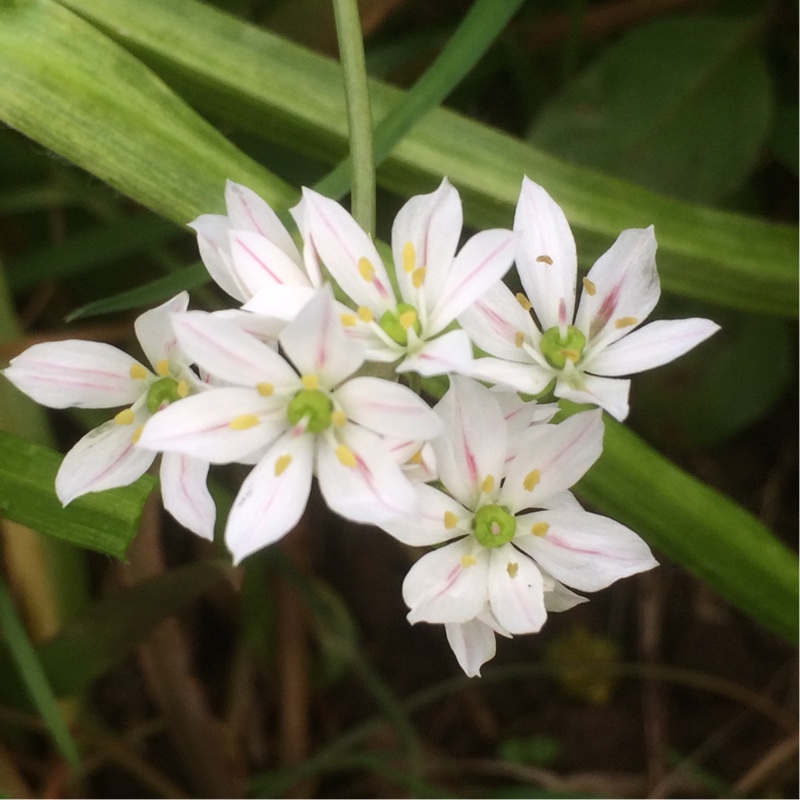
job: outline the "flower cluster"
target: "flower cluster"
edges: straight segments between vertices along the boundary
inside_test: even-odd
[[[339,204],[308,189],[291,212],[300,234],[300,248],[269,205],[243,185],[227,184],[226,215],[203,215],[193,222],[201,255],[214,280],[238,305],[220,312],[189,311],[186,292],[139,317],[134,328],[150,367],[109,345],[83,341],[37,344],[13,359],[4,376],[35,400],[50,407],[123,408],[109,421],[85,435],[66,456],[56,479],[56,492],[64,504],[88,492],[126,485],[145,473],[159,453],[163,505],[181,524],[205,538],[213,539],[215,507],[206,485],[209,464],[240,463],[253,467],[239,489],[225,526],[225,541],[236,563],[293,529],[305,510],[314,477],[329,508],[348,519],[378,526],[407,545],[432,548],[413,565],[402,586],[410,621],[444,624],[449,643],[466,674],[475,676],[495,651],[495,636],[537,632],[550,612],[565,610],[586,599],[574,591],[591,592],[657,564],[643,540],[621,524],[583,509],[570,490],[602,452],[602,408],[621,421],[628,414],[629,375],[670,361],[714,334],[717,325],[702,319],[643,323],[660,298],[653,229],[626,230],[583,278],[581,302],[576,302],[577,262],[574,241],[564,214],[543,188],[525,178],[512,230],[479,231],[459,247],[463,221],[459,195],[446,179],[435,192],[409,199],[394,220],[388,266],[369,237]],[[433,376],[447,376],[449,388],[432,408],[418,391]],[[551,396],[594,406],[553,423],[558,404],[542,402]],[[525,293],[513,294],[502,280],[514,262]]]

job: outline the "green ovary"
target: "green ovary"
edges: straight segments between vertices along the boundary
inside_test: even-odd
[[[154,382],[150,387],[147,394],[146,405],[149,412],[154,414],[167,405],[180,399],[179,388],[179,382],[171,377],[164,377]]]
[[[586,345],[586,338],[582,331],[571,325],[567,329],[566,336],[562,338],[559,327],[552,327],[543,333],[540,343],[540,350],[550,365],[562,370],[568,360],[574,363],[580,361]]]
[[[319,390],[303,389],[296,394],[288,404],[287,413],[288,420],[293,426],[306,419],[306,430],[312,433],[319,433],[330,427],[333,408],[332,402],[326,394]]]
[[[411,304],[400,302],[394,310],[388,310],[380,317],[379,326],[388,336],[397,343],[403,346],[408,344],[408,328],[412,327],[418,335],[422,332],[416,309]]]
[[[479,508],[475,515],[473,522],[474,528],[474,535],[480,544],[488,548],[499,547],[511,541],[514,537],[516,530],[516,518],[507,510],[496,503]]]

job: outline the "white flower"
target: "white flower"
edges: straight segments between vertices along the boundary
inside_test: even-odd
[[[127,406],[111,420],[86,434],[66,455],[56,477],[56,493],[64,505],[87,493],[128,485],[144,474],[156,457],[158,451],[135,446],[146,422],[167,405],[175,403],[202,387],[178,348],[170,323],[171,314],[185,312],[189,296],[184,292],[162,305],[139,316],[135,323],[137,337],[154,371],[113,346],[97,342],[77,340],[37,344],[12,360],[4,375],[20,389],[42,405],[54,408],[107,408]],[[164,506],[181,524],[207,539],[213,539],[215,506],[206,486],[208,462],[180,454],[164,454],[159,472]]]
[[[190,454],[215,463],[228,463],[259,449],[264,453],[241,487],[227,522],[226,542],[236,561],[280,538],[297,523],[305,507],[314,473],[329,507],[341,515],[360,522],[377,522],[414,508],[414,490],[382,437],[425,439],[438,435],[442,422],[418,396],[401,385],[372,377],[350,377],[364,362],[363,350],[344,333],[329,285],[324,285],[280,336],[280,344],[291,364],[268,346],[220,318],[197,311],[176,317],[174,324],[180,345],[201,368],[231,385],[188,398],[179,408],[164,410],[147,424],[140,441],[143,446]]]
[[[577,269],[575,243],[564,213],[542,187],[525,178],[516,212],[514,230],[518,232],[517,271],[527,295],[515,295],[500,282],[458,317],[476,344],[493,357],[476,359],[474,377],[535,395],[543,391],[554,378],[556,395],[576,402],[597,404],[621,421],[627,416],[630,381],[617,378],[665,364],[691,349],[720,329],[714,322],[700,318],[657,322],[638,328],[657,304],[661,290],[655,264],[656,242],[652,228],[624,230],[609,250],[597,261],[583,281],[583,294],[575,314]],[[540,323],[538,328],[528,312],[532,309]]]
[[[427,485],[416,486],[418,513],[380,524],[385,530],[409,545],[437,545],[450,542],[424,555],[409,571],[402,589],[409,611],[408,620],[468,626],[448,629],[448,638],[459,643],[456,652],[466,672],[475,672],[490,651],[489,634],[476,620],[502,633],[518,634],[538,631],[546,620],[548,592],[554,611],[581,600],[565,586],[584,591],[597,591],[624,577],[657,565],[645,543],[633,532],[610,519],[584,511],[568,490],[601,454],[603,429],[601,411],[582,412],[558,424],[532,425],[511,442],[502,411],[492,392],[474,381],[454,375],[451,388],[435,409],[445,422],[445,433],[433,441],[440,481],[448,493]]]
[[[351,336],[363,339],[369,361],[398,362],[397,372],[413,371],[425,376],[471,371],[472,351],[468,335],[463,330],[446,330],[457,316],[503,276],[511,265],[515,235],[507,230],[487,230],[474,235],[456,255],[462,224],[462,213],[459,195],[446,178],[434,193],[412,197],[397,214],[392,231],[392,247],[399,298],[394,291],[389,275],[371,239],[338,203],[305,188],[302,201],[292,212],[304,237],[306,265],[322,262],[356,309],[342,316]]]

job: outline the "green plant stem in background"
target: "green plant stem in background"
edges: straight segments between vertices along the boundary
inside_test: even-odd
[[[364,50],[357,0],[333,0],[341,64],[343,73],[347,113],[352,183],[351,194],[351,210],[354,218],[372,238],[375,233],[375,165],[372,132],[373,126],[369,98]]]

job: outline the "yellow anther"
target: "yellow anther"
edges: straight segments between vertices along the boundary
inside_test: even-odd
[[[135,413],[131,408],[127,408],[117,413],[114,418],[115,423],[121,425],[129,425],[133,423],[135,419]]]
[[[636,325],[638,321],[637,318],[631,316],[619,318],[615,322],[615,327],[619,329]]]
[[[477,558],[473,555],[467,554],[462,556],[460,560],[461,564],[464,568],[468,568],[477,564]]]
[[[458,516],[454,512],[450,511],[446,511],[444,514],[444,525],[446,529],[452,529],[456,527],[458,523]]]
[[[493,490],[494,486],[494,479],[493,475],[487,475],[484,479],[481,484],[481,490],[483,494],[489,494]]]
[[[175,391],[179,398],[184,398],[188,396],[190,392],[190,388],[188,383],[185,380],[181,379],[177,384]]]
[[[596,294],[596,285],[590,280],[585,276],[582,280],[583,286],[585,290],[588,295],[593,296]]]
[[[289,454],[284,454],[279,456],[275,463],[275,469],[274,467],[275,476],[280,476],[286,469],[292,461],[292,456]]]
[[[234,430],[246,430],[259,424],[259,418],[254,414],[245,414],[236,417],[229,422],[229,427]]]
[[[399,315],[399,321],[403,328],[407,330],[413,326],[417,321],[417,312],[414,310],[410,310],[404,312]]]
[[[356,466],[357,462],[356,456],[351,449],[344,444],[340,444],[335,451],[336,456],[342,465],[351,468]]]
[[[525,311],[530,311],[532,307],[532,304],[526,296],[520,292],[521,293],[516,293],[515,297],[517,301],[520,305]]]
[[[405,273],[411,273],[415,270],[416,264],[416,254],[414,244],[410,241],[406,241],[404,245],[402,254],[403,262],[403,269]]]
[[[161,377],[167,377],[169,374],[169,363],[167,359],[161,359],[156,365],[156,370],[157,374]]]
[[[274,385],[268,382],[261,382],[256,384],[256,389],[259,395],[266,397],[271,396],[274,392]]]
[[[360,306],[357,311],[359,319],[363,322],[366,323],[372,322],[374,318],[373,312],[369,308],[364,306]]]
[[[346,424],[348,420],[347,415],[343,411],[339,410],[335,410],[331,412],[331,420],[335,426],[340,427]]]
[[[551,257],[547,255],[541,255],[536,258],[536,262],[544,263],[548,265],[552,265],[553,261]]]
[[[348,327],[354,327],[357,323],[357,318],[355,315],[347,313],[343,313],[340,315],[340,319],[343,326]]]
[[[424,465],[424,460],[422,450],[419,450],[409,459],[409,463],[420,465]]]
[[[131,437],[131,443],[136,444],[140,439],[144,429],[144,425],[139,425],[133,433]]]
[[[357,268],[363,279],[368,282],[372,282],[375,276],[375,269],[371,262],[365,257],[361,257],[358,262]]]
[[[547,533],[550,527],[549,523],[545,522],[534,523],[531,527],[531,534],[538,536],[545,536]]]
[[[136,363],[130,367],[130,377],[135,380],[139,380],[147,378],[148,374],[148,370],[140,364]]]
[[[525,340],[525,336],[524,332],[520,331],[515,331],[515,346],[520,349],[523,345]]]
[[[310,374],[302,376],[301,380],[304,387],[308,390],[317,390],[319,386],[319,377],[313,374]]]
[[[563,348],[559,352],[567,359],[573,363],[577,363],[581,355],[579,351],[573,349]]]
[[[510,577],[513,578],[515,577],[517,573],[520,565],[516,562],[509,562],[507,565],[507,571]]]
[[[532,491],[540,481],[541,477],[541,473],[540,469],[534,469],[525,476],[523,481],[523,485],[526,491]]]
[[[412,279],[412,283],[415,288],[419,289],[423,285],[426,275],[426,267],[419,267],[413,272]]]

